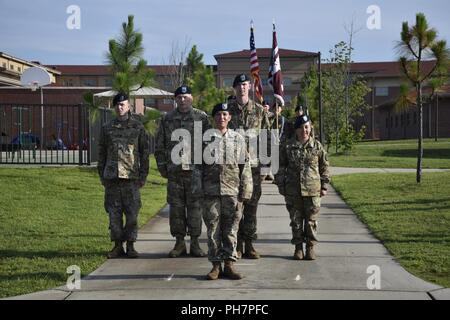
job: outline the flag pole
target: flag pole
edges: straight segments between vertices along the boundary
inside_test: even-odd
[[[278,144],[280,140],[279,133],[279,123],[278,106],[278,101],[274,94],[275,106],[276,124],[276,129],[278,142]],[[275,20],[273,17],[273,32],[277,31],[276,30],[275,24]],[[272,53],[273,56],[273,51]],[[273,48],[271,49],[273,50]]]
[[[254,103],[255,101],[255,81],[252,76],[252,96]],[[251,26],[251,30],[252,32],[254,27],[253,24],[253,20],[250,21]]]

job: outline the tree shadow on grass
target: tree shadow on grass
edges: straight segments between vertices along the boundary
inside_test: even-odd
[[[448,239],[447,239],[441,235],[431,234],[424,234],[416,233],[418,234],[410,233],[404,233],[400,232],[395,238],[387,237],[383,238],[383,243],[388,244],[408,244],[421,245],[425,246],[435,244],[443,244],[448,243]],[[399,236],[403,237],[400,239],[397,237]]]
[[[426,214],[432,210],[439,210],[442,212],[450,211],[450,198],[430,199],[422,199],[418,199],[410,200],[392,201],[388,201],[382,202],[377,203],[377,206],[396,206],[403,205],[401,206],[408,206],[400,211],[406,212],[413,211],[422,211]],[[390,208],[380,207],[379,211],[389,213],[391,212],[396,213],[400,212],[399,208]],[[434,211],[430,213],[435,213]]]
[[[450,148],[446,148],[448,149],[424,149],[424,152],[423,157],[427,159],[449,159],[450,161]],[[397,149],[395,150],[387,150],[383,151],[382,155],[388,157],[398,157],[413,158],[417,157],[417,149]]]
[[[28,259],[43,258],[47,259],[54,258],[78,258],[87,256],[91,256],[105,257],[105,251],[82,251],[78,252],[60,251],[29,251],[7,250],[0,250],[0,256],[2,259],[7,258],[30,258]]]
[[[67,279],[68,274],[67,274],[63,272],[58,273],[58,272],[34,272],[29,273],[18,273],[11,275],[0,275],[0,281],[19,281],[42,280],[51,280],[61,282],[65,282]]]

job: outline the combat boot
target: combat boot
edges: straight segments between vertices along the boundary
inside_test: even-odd
[[[244,247],[244,241],[242,239],[238,239],[237,244],[236,250],[237,252],[237,258],[240,259],[242,258]]]
[[[303,244],[301,243],[295,245],[295,250],[293,258],[295,260],[300,260],[304,259],[303,246]]]
[[[134,246],[134,242],[130,241],[127,241],[126,248],[126,254],[128,258],[137,258],[139,255],[137,251],[135,250]]]
[[[111,251],[107,253],[107,258],[112,259],[119,258],[125,255],[125,252],[123,248],[123,244],[122,241],[115,241],[115,245]]]
[[[213,262],[213,267],[209,273],[207,275],[207,279],[210,280],[217,280],[222,273],[223,272],[222,269],[221,262]]]
[[[200,247],[198,239],[198,237],[191,237],[190,248],[190,255],[194,257],[204,257],[205,255],[205,254]]]
[[[176,243],[174,247],[169,253],[169,257],[174,258],[184,254],[186,254],[187,248],[186,250],[186,245],[183,237],[177,237],[176,239]]]
[[[244,257],[251,259],[258,259],[260,258],[260,254],[255,250],[252,244],[252,240],[246,240],[245,243],[245,252]]]
[[[316,256],[312,245],[307,245],[306,248],[306,254],[304,259],[307,260],[316,260]]]
[[[234,280],[239,280],[243,278],[243,277],[241,274],[237,273],[235,269],[234,268],[234,262],[231,260],[226,260],[224,265],[224,269],[223,276],[229,279]]]

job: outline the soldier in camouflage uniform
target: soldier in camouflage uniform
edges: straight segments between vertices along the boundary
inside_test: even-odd
[[[202,207],[198,195],[192,193],[191,184],[195,143],[199,144],[200,152],[202,148],[202,141],[194,141],[194,122],[202,126],[201,134],[210,127],[206,113],[192,107],[193,98],[189,87],[185,86],[181,86],[175,92],[175,97],[177,104],[177,108],[165,115],[161,120],[156,136],[155,156],[159,172],[163,177],[168,179],[167,192],[167,201],[170,206],[170,214],[169,219],[171,235],[176,238],[176,243],[173,249],[169,252],[169,257],[177,257],[186,253],[186,245],[184,239],[187,234],[191,236],[190,251],[190,256],[201,257],[205,256],[199,245],[198,239],[201,234],[202,224]],[[191,141],[184,141],[187,148],[181,152],[181,164],[174,163],[172,157],[172,151],[181,141],[172,141],[172,133],[178,129],[185,129],[191,134]]]
[[[207,274],[207,279],[216,280],[222,272],[222,260],[225,264],[223,276],[236,280],[243,278],[234,268],[233,264],[237,259],[236,247],[237,243],[237,234],[242,214],[242,201],[251,198],[253,189],[251,168],[249,162],[247,148],[244,137],[234,131],[227,128],[231,117],[229,113],[227,104],[218,104],[213,108],[212,113],[217,130],[212,134],[211,141],[205,145],[205,157],[210,155],[209,159],[204,158],[204,164],[196,166],[193,176],[193,189],[195,193],[202,193],[204,204],[203,216],[208,235],[208,259],[213,263],[213,269]]]
[[[257,137],[261,129],[267,129],[271,126],[268,114],[264,107],[249,98],[250,80],[246,74],[240,74],[234,78],[233,86],[236,96],[229,99],[228,104],[231,120],[229,124],[229,129],[246,131],[252,129]],[[253,193],[251,199],[243,202],[243,216],[240,223],[238,235],[237,253],[239,258],[242,256],[253,259],[257,259],[261,256],[254,248],[252,242],[257,239],[257,208],[259,200],[261,196],[261,167],[258,157],[250,152],[250,162],[252,169]],[[247,143],[249,142],[248,133],[245,138]],[[245,245],[245,255],[244,252],[244,243]]]
[[[99,142],[99,150],[98,171],[101,181],[105,188],[105,208],[109,216],[111,241],[115,242],[114,248],[108,253],[108,258],[117,258],[125,255],[122,242],[126,241],[126,255],[130,258],[135,258],[139,256],[134,247],[134,243],[137,239],[138,213],[141,206],[140,189],[145,184],[149,169],[149,137],[142,124],[131,115],[127,94],[119,93],[114,97],[113,102],[116,109],[117,117],[102,127]],[[123,212],[126,218],[126,222],[123,226]]]
[[[285,196],[286,206],[290,214],[292,233],[292,238],[291,243],[295,245],[294,260],[314,260],[316,256],[313,248],[317,241],[317,220],[320,208],[321,197],[326,195],[327,191],[327,185],[330,181],[329,166],[326,152],[321,144],[311,136],[311,124],[308,115],[297,117],[294,127],[296,131],[296,136],[285,142],[280,149],[280,168],[276,178],[276,182],[279,188],[280,193]],[[303,253],[303,242],[306,242],[306,254]]]

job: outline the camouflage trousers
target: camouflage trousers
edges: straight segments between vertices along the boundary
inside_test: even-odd
[[[191,193],[191,171],[183,171],[177,173],[177,175],[172,174],[169,177],[167,188],[167,201],[170,206],[170,212],[169,219],[171,236],[175,237],[184,237],[189,234],[192,237],[200,237],[202,226],[202,209],[200,199]]]
[[[251,199],[243,201],[243,215],[239,227],[238,238],[244,240],[257,240],[257,209],[258,203],[262,193],[261,188],[261,167],[252,167],[253,191]]]
[[[110,180],[105,182],[105,194],[104,207],[109,216],[109,225],[111,241],[136,241],[138,228],[138,214],[141,207],[141,200],[139,187],[137,185],[135,180],[119,179],[115,180]],[[125,226],[123,222],[123,215],[125,215]]]
[[[290,225],[292,230],[292,238],[291,243],[295,245],[305,242],[308,245],[314,246],[318,240],[317,235],[317,229],[318,225],[317,223],[320,207],[321,198],[319,196],[315,197],[287,196],[285,198],[287,210],[289,211],[291,221]]]
[[[217,262],[227,260],[237,261],[237,255],[236,251],[237,241],[237,234],[239,226],[239,222],[242,216],[241,203],[238,202],[237,197],[233,196],[205,196],[204,201],[203,219],[207,228],[208,242],[208,260],[212,262]]]

